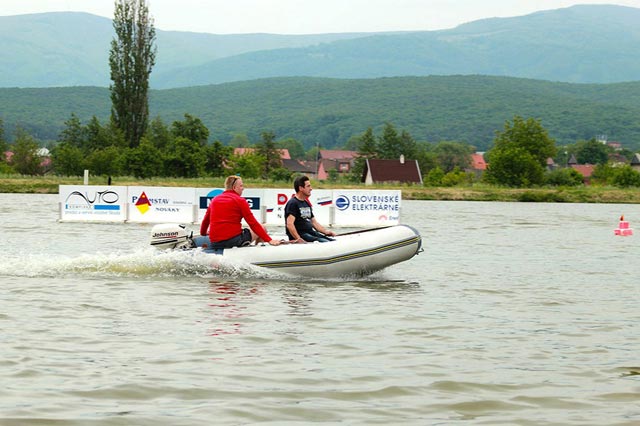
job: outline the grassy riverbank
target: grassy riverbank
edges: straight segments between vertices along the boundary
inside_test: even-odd
[[[375,185],[366,189],[400,189],[404,199],[421,200],[480,201],[535,202],[594,203],[627,203],[640,204],[640,188],[624,189],[608,187],[534,188],[521,189],[517,188],[506,188],[484,185],[478,185],[463,187],[430,187],[399,185]],[[0,193],[32,193],[57,194],[59,185],[83,185],[83,179],[79,177],[31,176],[1,175],[0,180]],[[112,180],[112,185],[127,186],[136,186],[140,185],[178,187],[222,187],[224,178],[173,179],[167,178],[157,178],[141,180],[130,177],[117,177]],[[290,182],[270,182],[249,179],[244,182],[248,188],[268,187],[279,188],[290,187]],[[352,189],[365,189],[364,185],[321,182],[313,182],[315,189],[347,188]],[[103,185],[107,183],[106,178],[90,178],[89,185]]]

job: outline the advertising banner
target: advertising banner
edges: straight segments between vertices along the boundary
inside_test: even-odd
[[[309,200],[311,203],[313,209],[313,213],[317,221],[323,226],[328,228],[331,225],[337,225],[341,226],[343,225],[334,223],[332,211],[334,209],[333,200],[333,190],[313,190]]]
[[[128,188],[128,220],[132,222],[157,223],[169,222],[178,223],[192,223],[194,218],[195,188],[190,188],[137,186],[133,186]]]
[[[292,189],[284,190],[286,189],[264,189],[264,201],[266,213],[266,224],[272,226],[280,226],[284,227],[284,208],[288,200],[292,197],[294,193]]]
[[[289,199],[295,195],[293,189],[289,190],[277,189],[265,189],[263,197],[264,203],[266,207],[266,224],[272,226],[285,226],[285,219],[284,214],[285,206]],[[333,203],[332,190],[313,190],[309,201],[312,206],[314,216],[319,223],[324,226],[329,226],[331,223],[331,210]]]
[[[401,203],[401,190],[333,190],[333,201],[335,209],[335,222],[341,226],[374,226],[395,225],[399,223],[399,219]]]
[[[222,193],[225,190],[222,188],[196,188],[195,192],[195,196],[197,208],[197,216],[194,221],[198,224],[200,224],[203,218],[210,203],[212,198]]]
[[[212,199],[216,196],[224,192],[223,188],[204,189],[198,188],[195,193],[196,201],[198,208],[196,222],[200,224]],[[262,217],[263,201],[263,194],[264,190],[260,189],[244,189],[242,197],[246,199],[252,212],[258,221],[258,222],[262,223],[263,219]]]
[[[126,205],[127,197],[127,186],[95,186],[73,185],[59,185],[59,192],[60,214],[60,221],[97,221],[112,222],[125,221],[127,217]]]
[[[164,222],[200,224],[212,199],[223,192],[223,188],[203,188],[98,186],[59,185],[60,221],[86,221],[162,223]],[[314,215],[319,223],[326,227],[373,227],[399,224],[401,203],[401,190],[313,190],[310,199]],[[287,202],[294,194],[293,189],[257,189],[249,188],[244,190],[243,195],[259,223],[284,229],[285,224],[284,209]]]

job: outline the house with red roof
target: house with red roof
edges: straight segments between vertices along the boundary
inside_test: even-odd
[[[567,166],[572,168],[580,173],[583,177],[583,182],[585,185],[589,185],[591,176],[596,166],[589,164],[578,164],[575,155],[572,153],[567,163]]]
[[[247,154],[255,154],[257,149],[253,148],[248,148],[240,147],[238,148],[234,148],[234,155],[238,155],[239,156]],[[280,154],[280,158],[284,160],[285,159],[291,159],[288,149],[277,149],[277,150]]]
[[[342,150],[320,150],[318,154],[317,173],[317,179],[322,180],[326,180],[329,176],[329,171],[334,170],[341,174],[351,172],[358,154],[356,151]]]
[[[484,158],[484,153],[480,152],[475,153],[471,154],[471,160],[469,166],[465,171],[469,173],[474,173],[476,177],[480,177],[484,172],[487,168],[487,164]]]

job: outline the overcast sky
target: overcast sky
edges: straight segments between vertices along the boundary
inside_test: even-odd
[[[640,0],[593,1],[549,0],[146,0],[157,29],[228,34],[250,33],[305,34],[345,32],[367,32],[417,30],[432,30],[452,28],[462,23],[489,17],[510,17],[528,14],[536,11],[561,8],[579,4],[614,4],[640,8]],[[109,18],[113,18],[114,0],[0,0],[0,15],[12,15],[58,11],[82,11]]]

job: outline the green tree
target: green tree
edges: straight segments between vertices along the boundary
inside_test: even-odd
[[[229,146],[236,148],[242,148],[249,147],[250,143],[249,139],[246,134],[242,133],[235,133],[229,143]]]
[[[87,168],[91,170],[93,175],[115,176],[119,175],[123,172],[124,157],[120,149],[115,146],[109,146],[103,149],[98,149],[91,152],[87,158]]]
[[[307,161],[311,161],[316,162],[319,158],[320,152],[322,148],[320,145],[314,145],[305,153],[304,157]]]
[[[417,155],[417,143],[411,135],[410,133],[403,129],[399,137],[399,149],[401,154],[405,156],[406,159],[416,159]]]
[[[609,156],[611,149],[604,144],[597,141],[594,137],[588,141],[580,141],[575,144],[575,149],[576,159],[579,164],[604,164],[608,162]]]
[[[372,158],[378,158],[378,145],[372,129],[370,126],[360,137],[360,142],[357,148],[358,155],[361,157]]]
[[[343,149],[353,151],[357,151],[358,148],[361,142],[361,139],[362,135],[352,135],[345,143],[343,147]]]
[[[330,169],[328,172],[328,178],[329,182],[335,183],[336,182],[339,180],[340,174],[337,169]]]
[[[473,148],[467,144],[459,142],[449,142],[445,141],[439,143],[434,147],[433,151],[436,157],[436,162],[443,170],[446,173],[453,171],[456,167],[462,170],[466,169],[469,167],[471,160],[471,155],[473,152]]]
[[[513,124],[506,121],[502,132],[497,132],[494,141],[494,148],[500,149],[506,147],[519,147],[531,154],[541,167],[546,167],[547,159],[555,157],[557,150],[555,144],[555,140],[549,137],[547,130],[542,126],[540,121],[529,117],[526,121],[521,117],[516,115],[513,120]]]
[[[426,142],[421,142],[416,144],[416,151],[415,158],[418,162],[422,175],[425,176],[432,170],[438,166],[436,153],[433,150],[432,145]]]
[[[233,154],[229,159],[229,169],[231,173],[235,173],[245,178],[258,178],[261,176],[263,169],[264,157],[253,153],[247,153],[242,155],[237,155]]]
[[[162,169],[163,163],[163,158],[160,151],[156,148],[153,145],[148,139],[143,137],[140,142],[139,146],[135,148],[127,148],[124,152],[123,157],[124,171],[137,178],[149,178],[158,175],[158,171]]]
[[[604,164],[600,164],[595,167],[591,176],[591,183],[597,183],[603,185],[613,184],[613,180],[615,173],[615,169],[608,163]]]
[[[178,135],[175,139],[171,149],[166,153],[165,164],[165,169],[169,176],[191,178],[198,177],[204,174],[204,169],[206,158],[204,148],[196,141]]]
[[[471,183],[473,179],[471,175],[461,170],[457,166],[453,170],[445,174],[442,178],[441,182],[442,186],[449,187],[457,186],[466,183]]]
[[[633,169],[628,165],[624,165],[624,166],[616,168],[615,169],[612,180],[613,185],[623,188],[634,187],[640,187],[640,173]]]
[[[549,185],[556,186],[578,186],[583,184],[584,177],[576,170],[572,168],[560,168],[562,169],[557,169],[550,172],[545,176],[545,183]]]
[[[425,185],[430,186],[442,186],[442,181],[445,175],[444,171],[440,167],[436,166],[429,171],[424,181]]]
[[[492,183],[516,187],[525,187],[542,184],[544,180],[544,174],[547,158],[555,156],[556,152],[555,141],[548,136],[546,129],[544,129],[539,121],[532,118],[525,120],[518,116],[514,116],[513,124],[507,121],[502,132],[498,131],[494,140],[494,146],[487,154],[489,164],[485,173],[485,179]]]
[[[134,148],[138,146],[147,128],[149,111],[148,104],[149,77],[155,63],[156,49],[154,44],[155,38],[155,31],[152,18],[149,14],[146,0],[116,0],[113,23],[116,36],[112,39],[109,59],[111,83],[110,88],[112,105],[111,114],[112,120],[117,128],[121,130],[129,147]]]
[[[262,170],[262,178],[265,179],[269,178],[271,171],[280,167],[282,167],[282,162],[279,151],[276,146],[275,141],[275,133],[268,131],[261,132],[262,141],[259,145],[258,143],[256,152],[265,159]]]
[[[34,138],[23,129],[19,127],[16,130],[16,138],[12,149],[13,155],[11,159],[11,163],[15,171],[24,175],[37,175],[42,174],[42,169],[41,165],[42,161],[42,157],[38,153],[39,147]]]
[[[172,125],[172,134],[176,137],[182,137],[197,143],[201,147],[206,147],[209,136],[209,130],[200,119],[191,115],[186,112],[184,121],[174,121]]]
[[[87,134],[87,130],[82,124],[79,118],[73,112],[70,118],[64,122],[65,127],[63,129],[60,133],[58,139],[59,142],[68,144],[69,146],[81,149],[86,149]]]
[[[160,150],[164,150],[172,143],[173,137],[170,131],[164,123],[160,117],[156,117],[151,121],[148,132],[147,136],[151,142],[156,148]]]
[[[274,182],[284,182],[288,185],[290,184],[293,178],[293,173],[287,169],[283,167],[279,167],[274,169],[270,171],[269,179]]]
[[[400,140],[396,128],[390,123],[386,123],[383,129],[383,133],[379,140],[378,147],[378,158],[385,159],[398,159],[403,152],[401,150]]]
[[[521,147],[504,147],[495,151],[491,150],[490,162],[484,176],[487,181],[491,183],[513,187],[528,187],[533,185],[542,183],[544,178],[544,170],[533,155]]]
[[[360,137],[360,142],[357,148],[357,155],[354,161],[354,166],[351,172],[351,180],[357,182],[361,182],[367,159],[375,159],[378,155],[378,145],[372,129],[370,126]]]
[[[205,168],[207,173],[215,177],[220,177],[225,175],[226,170],[225,166],[233,153],[233,148],[228,146],[224,146],[221,142],[216,140],[213,144],[205,148]]]
[[[116,137],[108,127],[103,127],[96,116],[94,115],[90,120],[86,127],[86,145],[85,152],[92,152],[98,150],[102,150],[110,146],[119,145]]]
[[[554,159],[555,164],[563,166],[567,165],[569,161],[571,154],[575,154],[574,149],[574,145],[564,145],[566,146],[557,147],[557,151],[556,155]]]
[[[67,141],[63,141],[54,147],[51,151],[51,158],[53,170],[57,175],[68,176],[83,176],[83,171],[86,167],[85,162],[85,155],[80,148]]]

